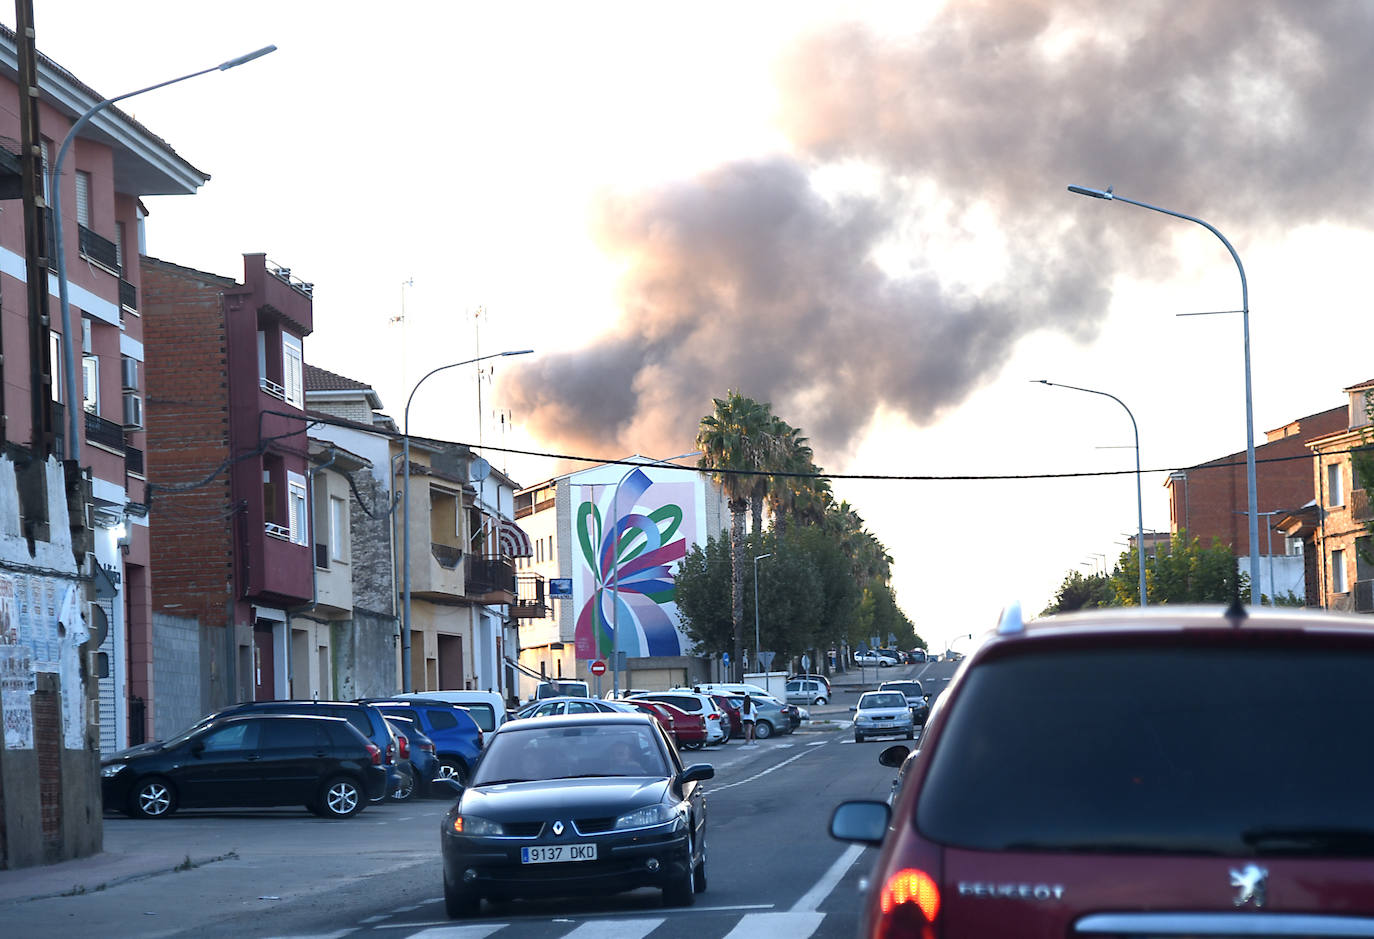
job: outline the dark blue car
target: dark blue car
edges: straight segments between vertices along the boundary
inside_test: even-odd
[[[382,699],[368,699],[367,702],[388,716],[404,717],[413,720],[424,734],[433,740],[438,760],[438,778],[452,778],[465,786],[471,777],[471,771],[482,750],[483,741],[482,732],[474,720],[463,707],[445,702],[433,701]]]
[[[436,744],[422,732],[414,719],[395,715],[386,715],[387,721],[399,735],[404,737],[408,744],[408,769],[409,777],[391,797],[396,802],[431,795],[431,782],[439,776],[439,767]]]

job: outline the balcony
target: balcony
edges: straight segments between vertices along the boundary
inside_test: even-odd
[[[521,574],[516,576],[516,598],[509,606],[510,617],[520,619],[542,619],[548,614],[545,591],[546,587],[545,577],[538,574]]]
[[[516,598],[516,576],[513,562],[510,558],[498,555],[470,556],[467,570],[466,593],[468,598],[479,602],[497,604],[514,602]]]
[[[1359,522],[1367,522],[1374,518],[1374,513],[1371,508],[1368,490],[1363,488],[1350,491],[1350,509],[1352,521]]]
[[[120,453],[125,453],[125,433],[122,425],[102,418],[88,410],[85,414],[85,435],[88,442],[106,447]]]
[[[463,557],[463,549],[440,543],[431,543],[431,554],[441,567],[447,570],[455,570],[461,562]]]
[[[138,315],[137,289],[133,284],[121,278],[119,281],[119,298],[122,311]]]
[[[115,243],[97,234],[83,225],[78,225],[79,235],[79,248],[81,257],[99,266],[117,277],[122,273],[122,266],[120,262],[118,247]]]
[[[126,471],[129,474],[141,477],[145,476],[144,452],[140,449],[126,445],[124,449],[125,453]]]

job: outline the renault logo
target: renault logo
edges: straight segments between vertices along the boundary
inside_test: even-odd
[[[1240,870],[1230,869],[1230,882],[1232,887],[1237,888],[1237,893],[1233,900],[1236,907],[1252,904],[1256,907],[1263,907],[1266,899],[1267,869],[1250,864]]]
[[[560,836],[563,834],[565,826],[561,820],[558,820],[553,823],[552,828],[553,834],[556,836]]]

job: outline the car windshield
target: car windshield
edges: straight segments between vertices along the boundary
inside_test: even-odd
[[[896,692],[885,692],[881,693],[873,693],[864,695],[859,704],[859,709],[894,708],[904,708],[908,705],[905,696]]]
[[[665,757],[650,726],[588,722],[572,726],[534,727],[496,733],[477,767],[473,782],[476,787],[505,783],[603,776],[645,776],[662,778],[670,775]]]
[[[1166,851],[1226,855],[1330,853],[1374,856],[1374,800],[1368,798],[1374,755],[1361,730],[1374,722],[1374,698],[1367,693],[1374,651],[1339,648],[1295,650],[1261,640],[1253,648],[1157,647],[1046,651],[986,662],[969,674],[933,753],[915,816],[919,829],[934,841],[980,850]],[[1024,735],[1025,702],[1033,700],[1036,718],[1055,733]]]
[[[894,682],[883,684],[883,690],[899,692],[905,695],[919,695],[923,692],[920,684],[916,682]]]

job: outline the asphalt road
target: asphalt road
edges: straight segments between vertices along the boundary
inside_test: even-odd
[[[834,841],[826,834],[830,812],[842,799],[886,797],[894,771],[876,763],[885,742],[853,743],[847,713],[860,688],[837,682],[835,702],[812,711],[818,721],[801,732],[742,749],[738,743],[686,754],[688,762],[712,762],[718,773],[708,787],[708,888],[691,908],[664,908],[657,890],[640,890],[612,897],[486,905],[478,919],[451,924],[443,914],[437,828],[447,803],[438,801],[372,806],[354,819],[328,822],[298,810],[185,812],[159,822],[105,816],[106,851],[157,851],[187,858],[185,868],[71,895],[0,905],[7,933],[60,935],[94,932],[104,937],[143,936],[275,936],[498,939],[510,937],[593,939],[597,937],[670,939],[851,937],[857,928],[857,895],[874,853]],[[881,678],[939,678],[930,671],[953,666],[912,666],[882,670]]]

